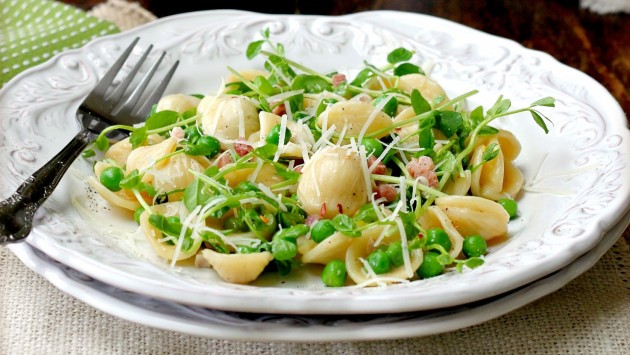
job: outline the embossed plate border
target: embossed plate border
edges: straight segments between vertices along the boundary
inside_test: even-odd
[[[312,314],[348,314],[416,311],[454,306],[502,294],[556,271],[592,248],[626,211],[630,194],[628,159],[630,140],[623,111],[606,90],[587,75],[563,65],[544,53],[526,49],[512,41],[502,39],[442,19],[409,13],[381,11],[337,17],[266,15],[235,11],[209,11],[168,17],[129,32],[96,40],[79,50],[64,52],[46,63],[17,76],[0,91],[0,194],[7,197],[22,179],[50,158],[78,129],[73,117],[76,107],[116,56],[134,36],[142,36],[142,47],[152,43],[168,52],[166,61],[182,60],[182,64],[169,92],[208,92],[215,87],[227,64],[237,68],[260,67],[261,61],[247,62],[242,51],[263,27],[269,27],[274,38],[286,44],[288,55],[319,70],[355,70],[364,58],[380,65],[389,50],[402,45],[416,50],[419,62],[432,69],[431,74],[452,96],[477,87],[481,93],[469,101],[469,105],[491,105],[500,93],[510,97],[515,106],[523,106],[543,96],[555,96],[558,107],[548,114],[554,121],[550,134],[545,136],[529,118],[520,115],[500,122],[500,126],[513,131],[524,146],[517,163],[525,174],[527,185],[520,199],[520,217],[511,223],[509,241],[494,247],[483,267],[383,289],[324,289],[311,279],[268,287],[228,285],[206,270],[187,268],[167,269],[163,264],[134,256],[133,239],[115,227],[122,216],[100,205],[81,182],[90,171],[87,163],[79,160],[38,216],[36,227],[28,242],[54,258],[90,276],[120,288],[163,299],[219,309],[250,312]],[[85,212],[91,208],[100,211],[99,218],[87,219]]]

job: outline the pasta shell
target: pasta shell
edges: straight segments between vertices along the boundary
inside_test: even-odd
[[[104,155],[104,159],[110,159],[116,162],[116,165],[121,167],[125,166],[128,157],[132,150],[132,146],[130,142],[128,137],[122,140],[111,145]]]
[[[335,103],[319,115],[317,122],[318,126],[327,128],[334,125],[336,132],[340,133],[345,130],[345,137],[357,137],[365,125],[372,119],[364,133],[371,133],[389,127],[392,123],[391,117],[381,111],[376,112],[371,103],[356,101],[345,101]],[[380,138],[389,134],[389,132],[383,132],[375,137]]]
[[[504,156],[507,160],[511,161],[517,158],[520,153],[521,149],[520,143],[514,134],[509,131],[505,130],[499,130],[498,134],[490,135],[485,135],[479,136],[476,145],[487,145],[491,142],[495,142],[499,144],[502,152]]]
[[[421,216],[418,221],[425,230],[433,228],[441,228],[447,233],[451,241],[452,246],[449,253],[454,259],[458,256],[462,250],[463,242],[463,237],[449,218],[440,207],[435,205],[429,207]]]
[[[163,234],[152,226],[149,221],[150,211],[144,211],[140,216],[140,226],[143,233],[158,256],[166,260],[171,260],[175,257],[177,246],[168,244],[160,241],[163,237]],[[152,206],[153,212],[166,216],[166,217],[175,216],[179,217],[183,222],[189,213],[182,202],[170,202]],[[185,252],[182,249],[178,254],[176,260],[184,260],[194,256],[197,252],[201,244],[199,240],[189,251]]]
[[[157,144],[153,145],[139,147],[133,150],[129,155],[126,164],[126,174],[136,169],[142,171],[153,165],[156,169],[166,165],[169,159],[162,160],[155,164],[157,160],[174,151],[177,146],[177,140],[174,138],[169,138]]]
[[[413,122],[397,128],[395,130],[403,139],[415,133],[419,130],[419,126],[418,122]],[[403,121],[410,119],[416,115],[412,107],[407,107],[398,114],[394,119],[392,123],[397,124]]]
[[[285,180],[276,173],[275,167],[271,164],[265,163],[262,166],[253,182],[261,183],[266,186],[270,187]],[[230,187],[236,187],[240,183],[249,179],[256,169],[254,168],[244,168],[229,173],[225,175],[226,181]],[[225,166],[226,169],[234,165],[232,163]]]
[[[415,73],[402,76],[399,78],[398,87],[401,90],[409,94],[416,88],[428,102],[431,103],[437,98],[441,96],[447,99],[447,96],[443,88],[435,81],[422,74]]]
[[[309,161],[304,165],[297,187],[297,196],[305,211],[309,214],[317,214],[325,218],[332,218],[342,210],[344,214],[353,215],[361,206],[367,202],[367,187],[360,159],[357,153],[344,148],[335,146],[324,148],[313,155]]]
[[[303,158],[303,152],[301,146],[295,143],[298,141],[304,141],[305,132],[303,132],[303,126],[293,121],[287,120],[286,126],[291,133],[291,137],[288,143],[281,147],[280,157]],[[269,133],[274,126],[281,123],[282,119],[280,116],[269,112],[261,111],[259,114],[260,125],[259,138],[259,142],[264,143]],[[310,149],[311,145],[306,142],[306,148]]]
[[[471,187],[472,177],[471,179],[472,174],[471,174],[470,170],[465,170],[461,175],[457,174],[451,177],[451,179],[445,185],[442,191],[449,195],[454,195],[463,196],[467,195]]]
[[[94,166],[95,176],[90,176],[87,181],[90,186],[104,199],[112,205],[135,211],[140,205],[133,193],[127,190],[120,190],[116,192],[111,191],[101,184],[97,177],[99,177],[102,171],[107,167],[114,166],[113,164],[101,161],[97,161]]]
[[[335,259],[345,260],[346,250],[353,240],[353,238],[346,236],[339,232],[335,232],[334,234],[317,244],[311,249],[303,254],[301,259],[303,263],[309,263],[326,264]]]
[[[485,137],[478,142],[471,159],[471,166],[478,166],[483,160],[483,154],[487,146],[493,143],[500,144],[501,150],[498,155],[492,160],[481,165],[472,173],[471,180],[471,188],[473,195],[495,200],[503,198],[514,198],[520,190],[524,182],[524,178],[520,170],[507,157],[516,157],[520,151],[520,145],[513,135],[502,134],[489,137]],[[503,153],[504,145],[506,150],[507,156]]]
[[[504,236],[507,232],[508,223],[510,219],[509,215],[501,205],[493,201],[484,198],[473,196],[448,196],[435,199],[435,205],[439,207],[450,220],[452,224],[462,236],[480,235],[487,240],[497,237]]]
[[[205,168],[195,158],[184,154],[177,154],[167,159],[167,163],[162,165],[151,168],[146,171],[143,181],[150,182],[159,194],[179,189],[184,189],[194,181],[195,177],[190,171],[202,172]],[[171,194],[168,201],[172,201],[180,199],[182,194],[175,195]]]
[[[94,176],[90,176],[87,180],[88,184],[104,199],[112,205],[127,209],[133,211],[140,207],[140,204],[133,195],[129,194],[126,190],[121,190],[117,192],[114,192],[108,189],[99,182]]]
[[[384,227],[370,228],[364,231],[362,236],[353,240],[347,250],[345,259],[347,272],[348,276],[357,284],[365,283],[371,279],[371,276],[367,273],[361,260],[366,258],[380,245],[386,245],[400,239],[400,235],[397,233],[383,239],[382,243],[376,246],[374,245],[381,235]],[[412,274],[408,275],[406,266],[402,265],[394,268],[390,271],[386,273],[380,274],[377,276],[384,278],[405,279],[409,279],[413,277],[415,272],[420,266],[422,262],[422,253],[421,249],[412,249],[409,254]]]
[[[174,111],[179,113],[183,113],[191,109],[196,108],[201,100],[198,98],[193,96],[181,94],[173,94],[162,97],[158,102],[156,109],[157,112],[167,110]]]
[[[233,95],[221,95],[217,96],[206,96],[200,103],[198,107],[198,113],[202,115],[201,121],[204,134],[213,136],[223,142],[236,140],[240,138],[245,138],[260,130],[257,107],[250,100],[245,97]]]
[[[266,251],[262,252],[246,254],[222,254],[210,249],[204,249],[201,254],[223,280],[232,283],[245,284],[255,280],[258,277],[273,258],[272,254]]]

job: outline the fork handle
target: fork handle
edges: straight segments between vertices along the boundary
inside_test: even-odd
[[[61,179],[69,167],[88,144],[94,140],[98,135],[84,128],[55,156],[47,163],[29,177],[16,191],[12,196],[0,203],[0,245],[20,241],[28,236],[32,228],[33,217],[38,208],[42,205],[55,189]]]

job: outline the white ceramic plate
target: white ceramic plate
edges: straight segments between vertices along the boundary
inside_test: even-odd
[[[75,109],[112,62],[133,38],[140,35],[142,48],[151,43],[168,52],[167,63],[179,58],[182,65],[168,91],[190,93],[215,91],[227,64],[238,69],[261,67],[262,61],[247,61],[243,50],[262,28],[269,28],[273,39],[286,44],[288,56],[319,70],[357,70],[364,59],[380,65],[389,51],[401,45],[416,51],[418,63],[432,63],[432,77],[443,85],[450,97],[477,88],[481,93],[468,101],[471,107],[481,104],[488,108],[501,93],[512,99],[513,107],[523,107],[537,99],[553,95],[557,100],[557,108],[545,112],[554,122],[546,136],[527,115],[517,115],[496,124],[514,132],[524,147],[517,161],[528,183],[519,201],[520,217],[511,223],[508,241],[493,248],[483,267],[461,273],[451,272],[439,277],[386,288],[356,289],[325,289],[315,277],[300,274],[284,283],[272,278],[260,281],[268,286],[226,284],[209,270],[184,267],[172,270],[146,252],[133,235],[134,226],[88,191],[83,180],[90,172],[90,164],[79,160],[42,210],[27,241],[50,256],[83,273],[111,285],[148,296],[217,309],[251,312],[298,314],[344,314],[405,312],[454,306],[498,295],[529,283],[562,268],[593,247],[627,209],[630,193],[630,139],[622,110],[606,90],[585,74],[563,65],[544,53],[528,50],[515,43],[433,17],[397,12],[369,12],[340,17],[280,16],[230,11],[209,11],[166,18],[131,31],[97,40],[78,50],[66,52],[10,81],[0,93],[0,196],[7,197],[25,177],[47,161],[79,129],[74,118]]]
[[[439,310],[386,315],[318,316],[300,316],[227,312],[180,304],[175,302],[159,300],[123,290],[93,279],[51,258],[26,243],[13,245],[9,248],[28,266],[62,290],[82,301],[100,310],[123,319],[152,327],[208,337],[252,341],[266,341],[321,342],[395,339],[402,338],[432,335],[464,328],[485,322],[520,308],[559,289],[593,266],[618,239],[630,222],[629,213],[619,223],[606,233],[598,244],[588,252],[557,272],[508,293],[470,304]]]

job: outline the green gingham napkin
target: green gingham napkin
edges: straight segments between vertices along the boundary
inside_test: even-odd
[[[117,28],[111,23],[88,15],[80,9],[56,1],[44,0],[0,0],[0,87],[17,74],[28,68],[44,62],[56,54],[66,50],[79,47],[96,37],[118,32]]]

